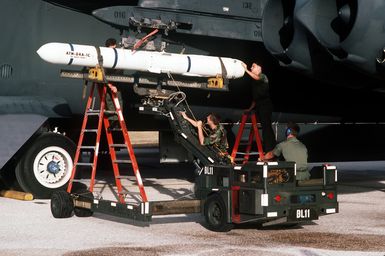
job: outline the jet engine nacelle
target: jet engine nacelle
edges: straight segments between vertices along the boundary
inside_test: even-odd
[[[266,4],[263,16],[262,35],[265,46],[283,65],[315,74],[325,68],[331,67],[331,61],[340,62],[368,73],[374,74],[378,72],[377,58],[382,58],[382,50],[385,45],[385,14],[380,11],[385,9],[385,2],[381,0],[367,0],[363,1],[353,0],[271,0]]]

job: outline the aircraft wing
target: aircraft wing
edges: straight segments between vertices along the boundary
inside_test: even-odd
[[[0,120],[2,124],[0,127],[0,131],[2,135],[2,142],[0,148],[0,170],[9,160],[20,148],[35,132],[47,119],[47,117],[41,115],[31,114],[8,114],[6,115],[0,115]]]

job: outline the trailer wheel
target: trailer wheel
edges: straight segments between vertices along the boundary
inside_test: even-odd
[[[60,134],[50,132],[48,133],[44,133],[35,139],[19,161],[15,169],[16,178],[21,188],[26,192],[30,192],[37,198],[50,198],[52,192],[65,189],[71,175],[73,164],[73,157],[77,146],[68,138]]]
[[[82,201],[84,201],[92,203],[94,198],[92,192],[86,189],[82,189],[78,191],[74,194],[77,194]],[[89,209],[77,207],[75,207],[74,210],[74,214],[78,217],[89,217],[93,215],[93,212]]]
[[[220,232],[226,232],[231,230],[233,226],[233,224],[231,223],[227,223],[226,212],[226,208],[224,203],[223,200],[220,195],[216,194],[209,196],[206,201],[204,207],[204,214],[208,229],[213,231]]]
[[[65,191],[56,191],[52,194],[51,199],[51,211],[52,215],[56,218],[67,218],[72,216],[72,214],[74,207],[73,201],[70,195],[70,194]]]

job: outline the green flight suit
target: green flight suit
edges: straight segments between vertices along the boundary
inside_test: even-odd
[[[308,170],[307,165],[308,152],[306,146],[295,137],[291,137],[275,146],[273,154],[278,157],[282,155],[286,161],[291,161],[296,162],[296,167],[297,173],[296,180],[307,180],[310,178],[310,174]]]

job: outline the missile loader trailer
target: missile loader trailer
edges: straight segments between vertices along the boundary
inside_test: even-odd
[[[163,115],[167,117],[176,140],[195,157],[196,173],[196,199],[192,200],[159,201],[149,202],[145,200],[138,204],[133,204],[97,199],[88,191],[69,193],[63,191],[54,193],[51,199],[51,210],[54,217],[61,218],[71,216],[73,209],[76,216],[91,216],[93,212],[97,212],[144,221],[151,221],[153,215],[188,213],[202,213],[205,218],[207,228],[214,231],[224,232],[230,230],[234,224],[253,222],[259,223],[265,226],[278,224],[289,223],[295,224],[318,219],[321,216],[338,212],[337,191],[337,169],[333,166],[324,165],[311,170],[311,179],[307,181],[296,181],[296,166],[294,162],[250,162],[240,165],[232,164],[227,155],[219,154],[213,147],[200,146],[195,129],[180,115],[180,111],[188,109],[184,93],[180,92],[170,93],[167,99],[148,98],[145,105],[139,108],[139,112]]]

